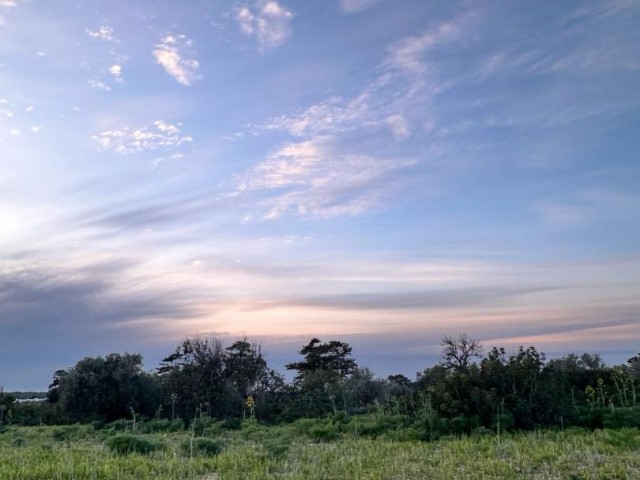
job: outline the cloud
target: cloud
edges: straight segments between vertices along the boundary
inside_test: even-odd
[[[157,334],[152,327],[163,322],[177,323],[194,315],[188,292],[173,288],[166,289],[141,278],[132,281],[131,274],[139,265],[135,262],[112,258],[105,263],[93,263],[71,266],[68,258],[56,264],[33,263],[24,258],[21,265],[8,266],[5,259],[0,265],[0,324],[3,334],[0,338],[0,349],[15,360],[15,364],[0,366],[0,373],[3,378],[9,377],[16,363],[26,367],[42,361],[30,352],[46,351],[47,368],[42,374],[45,380],[57,368],[50,363],[74,362],[86,354],[132,348],[139,349],[142,345],[150,343]],[[28,342],[30,349],[23,348]],[[45,384],[42,377],[37,379]]]
[[[88,35],[93,38],[108,42],[115,42],[117,41],[114,36],[114,30],[110,27],[105,25],[96,30],[86,29],[85,32]]]
[[[470,287],[454,289],[427,289],[416,291],[364,293],[356,293],[293,298],[283,301],[287,304],[342,310],[422,310],[452,308],[478,307],[490,305],[494,307],[514,300],[515,297],[553,290],[549,287],[505,287],[501,288]]]
[[[460,33],[460,21],[456,22],[444,22],[440,24],[434,29],[429,29],[421,35],[406,37],[391,46],[388,51],[388,55],[386,63],[388,67],[402,71],[408,74],[418,75],[426,73],[428,65],[425,57],[430,50],[449,42],[459,37]]]
[[[269,198],[263,202],[266,209],[265,218],[276,218],[287,215],[329,218],[338,216],[359,214],[376,206],[397,187],[396,178],[409,171],[415,162],[399,159],[378,158],[354,153],[341,152],[334,148],[329,140],[316,139],[307,141],[287,144],[266,160],[260,163],[239,179],[237,186],[237,192],[266,192]]]
[[[378,67],[372,70],[372,76],[354,96],[345,98],[334,96],[296,112],[271,118],[262,124],[248,127],[253,134],[268,131],[283,131],[296,138],[256,166],[238,182],[238,191],[261,191],[270,198],[260,198],[269,218],[292,215],[328,218],[344,215],[357,215],[379,207],[403,186],[409,192],[416,175],[420,175],[435,158],[445,155],[449,147],[443,142],[433,146],[425,136],[425,145],[418,154],[412,138],[412,129],[427,131],[429,122],[424,119],[432,98],[444,89],[426,57],[429,51],[458,39],[467,16],[437,24],[418,36],[409,36],[391,45]],[[427,181],[423,178],[422,193],[432,194],[433,188],[423,188]],[[391,137],[397,142],[388,142]]]
[[[352,99],[345,99],[338,97],[333,97],[312,106],[298,113],[276,117],[257,127],[258,129],[271,130],[283,130],[294,136],[334,134],[344,132],[365,126],[367,121],[371,122],[368,101],[368,95],[364,94]]]
[[[120,130],[107,130],[91,137],[97,145],[98,151],[107,151],[119,154],[129,154],[162,149],[167,150],[171,150],[193,141],[192,137],[182,133],[180,124],[174,125],[157,119],[152,126],[140,128],[135,130],[126,127]]]
[[[354,13],[366,10],[383,1],[384,0],[340,0],[341,7],[345,13]]]
[[[0,0],[0,7],[7,8],[12,8],[16,7],[21,3],[25,1],[23,0]]]
[[[142,203],[136,206],[127,205],[116,205],[106,209],[103,205],[99,209],[86,212],[78,222],[86,226],[94,226],[112,228],[118,231],[124,230],[128,231],[145,229],[158,226],[167,227],[196,218],[200,219],[207,216],[227,205],[229,201],[224,197],[208,193],[201,193],[187,196],[181,195],[174,198],[163,198],[162,201]]]
[[[640,195],[625,193],[621,190],[601,189],[582,190],[566,195],[561,199],[547,199],[533,203],[533,210],[540,215],[544,222],[550,225],[564,227],[571,227],[599,222],[606,222],[612,219],[626,218],[635,214],[640,207]]]
[[[399,114],[395,114],[390,116],[386,119],[396,139],[404,139],[410,136],[410,131],[409,124],[407,120],[403,115]]]
[[[236,11],[236,21],[238,22],[241,32],[250,37],[254,37],[257,41],[261,51],[276,47],[283,44],[291,34],[290,23],[293,17],[292,13],[281,6],[277,1],[271,0],[264,0],[255,2],[253,7],[243,6]]]
[[[93,79],[87,81],[87,84],[92,88],[101,90],[106,91],[110,91],[112,90],[110,86],[101,81]]]
[[[182,85],[189,86],[195,81],[201,78],[198,73],[199,67],[199,63],[195,58],[195,54],[193,51],[193,42],[184,35],[166,35],[153,51],[156,62],[164,68],[166,72]]]
[[[119,65],[113,65],[109,68],[109,72],[114,78],[114,79],[117,83],[121,83],[123,82],[122,75],[122,67]]]

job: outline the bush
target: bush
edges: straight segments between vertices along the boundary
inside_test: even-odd
[[[335,440],[340,437],[340,433],[337,427],[329,423],[313,426],[308,432],[309,437],[317,441],[322,441],[327,442]]]
[[[640,430],[636,428],[631,429],[613,430],[604,430],[603,435],[605,442],[617,448],[621,448],[640,449]]]
[[[515,424],[515,420],[513,415],[509,412],[504,412],[504,413],[494,416],[491,427],[497,431],[499,425],[499,427],[501,432],[505,431],[509,431],[513,430]]]
[[[76,425],[63,426],[55,428],[52,432],[52,438],[57,441],[74,441],[87,438],[93,435],[95,431],[94,427],[91,425],[84,425],[74,424]]]
[[[223,451],[223,447],[221,442],[208,438],[199,437],[197,438],[189,438],[182,442],[181,447],[183,452],[188,455],[195,455],[211,457],[217,455]]]
[[[142,423],[139,426],[140,431],[144,433],[161,433],[176,432],[184,430],[185,425],[181,419],[177,419],[172,421],[165,419],[160,420],[154,420]]]
[[[104,428],[114,431],[125,431],[133,429],[133,421],[125,419],[119,419],[105,425]]]
[[[603,427],[613,429],[640,427],[640,408],[636,407],[632,407],[628,408],[618,408],[613,411],[603,415]]]
[[[370,415],[368,416],[354,416],[348,426],[347,429],[355,435],[376,438],[384,436],[395,439],[403,436],[404,434],[400,433],[410,426],[411,422],[409,416],[397,415]]]
[[[133,453],[148,454],[156,451],[165,449],[167,447],[162,443],[152,439],[125,434],[120,434],[107,439],[106,444],[110,450],[118,454],[125,455]]]
[[[292,443],[292,436],[289,434],[285,434],[283,435],[266,438],[263,442],[263,446],[267,454],[267,456],[273,459],[277,459],[283,456],[289,449]]]
[[[194,419],[191,424],[190,427],[196,436],[200,437],[213,434],[218,432],[220,428],[219,424],[210,417],[208,416],[203,416],[203,417]]]
[[[220,424],[220,425],[222,429],[229,430],[239,430],[243,427],[243,423],[241,419],[239,418],[229,418],[225,420]]]

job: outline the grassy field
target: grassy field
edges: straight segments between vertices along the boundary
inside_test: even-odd
[[[119,432],[112,429],[95,430],[90,426],[48,427],[11,427],[0,433],[0,480],[96,479],[141,480],[198,479],[202,480],[299,479],[566,479],[640,479],[640,430],[541,432],[498,436],[489,434],[457,438],[443,438],[433,442],[403,441],[386,437],[366,438],[347,432],[319,442],[317,435],[309,435],[309,425],[265,427],[246,421],[240,430],[227,431],[214,427],[200,433],[201,437],[187,431],[164,433]],[[130,449],[143,451],[147,453],[129,453]]]

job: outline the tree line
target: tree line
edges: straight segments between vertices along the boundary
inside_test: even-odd
[[[153,372],[144,371],[141,354],[113,353],[103,357],[86,357],[72,367],[55,372],[44,403],[16,403],[16,398],[0,389],[0,425],[15,423],[23,424],[92,422],[102,424],[125,419],[130,422],[153,421],[182,428],[196,420],[213,419],[233,424],[250,417],[268,423],[290,422],[302,418],[347,418],[353,415],[378,412],[398,422],[416,426],[424,438],[483,430],[505,430],[579,426],[589,428],[612,426],[640,426],[640,353],[623,365],[607,366],[597,354],[570,355],[550,360],[533,346],[509,350],[495,346],[485,353],[479,342],[465,334],[443,338],[441,362],[418,373],[414,380],[400,374],[377,379],[368,367],[358,365],[348,344],[337,340],[325,342],[315,338],[300,349],[301,360],[285,366],[296,374],[291,381],[268,366],[260,346],[245,338],[225,347],[217,338],[186,338]]]

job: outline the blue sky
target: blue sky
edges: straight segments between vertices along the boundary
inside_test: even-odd
[[[142,352],[150,369],[186,335],[215,335],[227,342],[246,335],[262,344],[273,367],[281,369],[311,337],[349,341],[357,360],[382,376],[399,371],[410,375],[437,361],[441,337],[466,331],[489,346],[533,344],[550,355],[584,351],[601,352],[610,362],[620,362],[640,349],[640,29],[640,5],[636,0],[487,2],[406,0],[246,1],[88,1],[0,0],[0,383],[9,389],[44,389],[56,369],[70,366],[83,357],[118,351]]]

